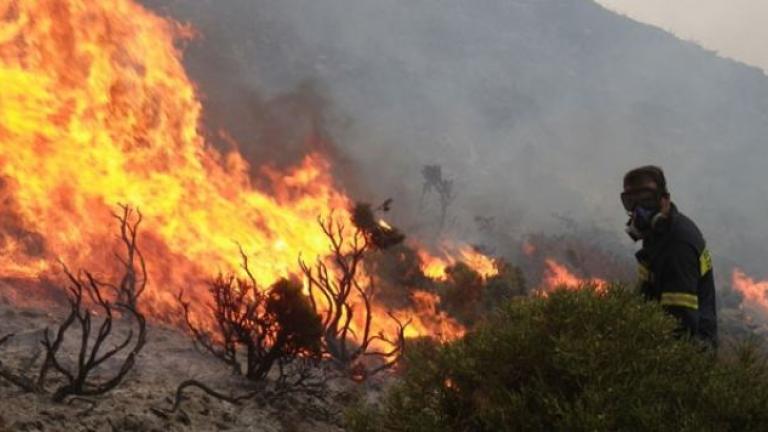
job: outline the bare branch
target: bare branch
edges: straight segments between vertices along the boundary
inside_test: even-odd
[[[53,401],[60,402],[69,396],[95,396],[103,394],[117,387],[134,367],[136,358],[146,344],[146,320],[137,308],[137,300],[146,287],[148,279],[144,259],[137,245],[138,229],[143,217],[137,210],[135,222],[130,223],[134,211],[127,206],[121,206],[122,213],[114,215],[120,222],[120,237],[126,249],[126,258],[115,255],[124,268],[119,284],[98,281],[91,272],[82,271],[75,275],[62,261],[63,271],[68,281],[70,312],[53,333],[46,327],[41,343],[45,352],[45,357],[35,380],[11,372],[0,363],[0,376],[29,392],[45,392],[45,384],[49,373],[53,372],[62,376],[65,382],[53,392]],[[60,358],[62,345],[66,335],[73,327],[79,330],[79,344],[76,361],[73,366],[63,364]],[[137,332],[130,330],[126,337],[109,349],[104,348],[113,340],[113,324],[118,310],[137,327]],[[93,378],[95,370],[103,363],[128,350],[116,374],[103,382]],[[101,292],[103,287],[113,288],[119,301],[114,304]],[[99,308],[102,314],[96,315],[89,309],[89,305]],[[0,345],[8,340],[7,336],[0,339]]]
[[[314,315],[310,306],[302,306],[302,302],[309,302],[301,292],[301,286],[286,280],[279,281],[266,290],[260,290],[250,269],[248,257],[240,247],[241,267],[247,276],[243,279],[220,275],[208,285],[213,302],[209,306],[215,327],[206,331],[193,323],[190,304],[179,297],[187,324],[195,341],[215,357],[232,367],[236,373],[245,375],[250,381],[260,381],[265,379],[275,365],[280,366],[286,361],[300,355],[319,356],[321,352],[313,349],[312,322],[316,320],[317,334],[315,338],[320,339],[320,329],[319,318]],[[240,368],[240,352],[245,363],[245,371]]]
[[[329,241],[330,265],[319,259],[313,268],[299,258],[299,265],[307,281],[311,305],[319,315],[323,317],[323,349],[341,369],[356,375],[370,376],[370,374],[393,366],[398,359],[403,345],[399,337],[393,342],[382,336],[371,336],[374,317],[372,302],[374,294],[374,280],[370,277],[365,288],[360,281],[362,275],[360,271],[363,261],[372,244],[369,238],[375,230],[369,227],[370,232],[365,231],[357,224],[353,232],[348,234],[344,223],[336,219],[331,215],[328,219],[318,218],[318,225]],[[383,365],[376,366],[373,370],[367,370],[361,363],[362,359],[367,357],[381,357]],[[355,215],[368,225],[372,225],[368,207],[359,205]],[[372,342],[383,342],[392,346],[391,350],[385,353],[373,352],[369,350]],[[353,327],[357,318],[362,317],[362,332],[356,332]],[[409,323],[403,324],[395,318],[401,335]],[[402,238],[393,229],[391,243]],[[315,296],[318,290],[322,295],[321,300]],[[382,245],[389,243],[381,241]]]
[[[126,270],[118,285],[112,284],[108,285],[117,291],[119,301],[135,309],[139,298],[145,290],[148,282],[146,263],[143,255],[138,247],[137,239],[139,227],[144,218],[140,210],[135,211],[129,207],[121,204],[122,213],[113,213],[113,217],[120,223],[120,234],[119,238],[125,250],[125,258],[115,253],[116,257]]]
[[[95,396],[103,394],[118,386],[135,364],[135,359],[146,342],[146,322],[144,316],[135,309],[135,299],[129,303],[112,305],[101,293],[101,285],[90,272],[83,272],[84,276],[75,276],[65,266],[64,271],[72,284],[70,301],[71,309],[68,318],[61,324],[56,332],[56,338],[52,341],[48,330],[44,333],[43,345],[46,351],[46,357],[38,379],[39,387],[43,386],[48,372],[51,368],[64,376],[66,382],[53,392],[53,400],[59,402],[71,395],[82,396]],[[107,351],[103,350],[104,344],[112,337],[115,308],[121,310],[134,321],[139,331],[132,348],[127,354],[117,372],[108,380],[101,382],[95,382],[92,377],[95,370],[102,364],[125,350],[134,340],[134,332],[131,330],[126,338]],[[59,352],[64,336],[75,322],[79,325],[80,337],[80,345],[76,365],[73,370],[63,366],[58,358]],[[93,303],[102,310],[103,316],[92,342],[93,314],[85,307],[83,298],[84,293],[88,294]]]
[[[170,412],[174,412],[178,410],[183,400],[183,394],[185,389],[192,388],[197,388],[209,395],[217,399],[236,405],[245,400],[251,399],[259,393],[257,392],[253,392],[238,396],[228,396],[214,390],[200,381],[194,380],[188,380],[181,383],[177,388],[173,406]]]
[[[231,367],[235,373],[239,374],[243,373],[237,355],[236,342],[233,334],[229,326],[224,322],[217,322],[222,338],[218,344],[214,343],[214,337],[209,333],[200,329],[193,321],[191,317],[191,304],[183,299],[183,292],[180,292],[177,298],[183,309],[184,316],[187,327],[192,333],[194,341],[215,357]],[[220,277],[214,284],[224,283],[224,279]],[[217,310],[213,308],[214,315],[218,317]],[[218,289],[216,286],[211,289]]]

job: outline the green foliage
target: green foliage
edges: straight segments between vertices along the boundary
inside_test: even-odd
[[[350,411],[348,425],[352,431],[502,431],[535,430],[599,431],[679,431],[768,430],[768,369],[754,346],[744,346],[731,355],[719,359],[692,342],[674,338],[675,323],[655,304],[644,302],[627,290],[615,286],[601,293],[588,287],[578,291],[557,291],[544,298],[516,298],[462,340],[443,345],[421,341],[409,347],[401,382],[388,393],[380,406],[358,406]]]

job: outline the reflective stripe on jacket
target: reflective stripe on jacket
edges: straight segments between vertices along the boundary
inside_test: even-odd
[[[715,303],[715,291],[712,260],[701,232],[691,220],[680,212],[673,205],[668,219],[653,234],[643,242],[643,247],[636,255],[639,265],[638,273],[641,291],[647,299],[660,302],[668,312],[680,320],[681,330],[715,345],[717,341],[717,323]]]

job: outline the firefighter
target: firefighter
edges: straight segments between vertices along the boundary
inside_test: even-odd
[[[679,334],[687,334],[713,348],[717,347],[717,325],[715,301],[715,290],[711,257],[702,234],[693,221],[680,212],[671,200],[663,170],[655,166],[644,166],[630,171],[624,176],[621,201],[630,218],[625,229],[634,241],[642,241],[642,247],[636,254],[639,267],[639,278],[640,290],[646,299],[659,302],[667,312],[679,320]]]

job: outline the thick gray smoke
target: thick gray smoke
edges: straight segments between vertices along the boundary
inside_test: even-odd
[[[393,196],[406,230],[436,218],[434,196],[421,203],[423,164],[439,164],[455,184],[456,198],[450,210],[449,231],[481,242],[474,216],[493,216],[495,233],[513,236],[538,230],[567,229],[611,232],[628,252],[631,242],[622,238],[624,215],[618,200],[623,172],[639,164],[656,163],[666,168],[674,201],[699,223],[724,268],[736,263],[760,277],[765,275],[762,265],[766,256],[768,201],[768,145],[768,79],[759,70],[729,61],[665,33],[614,14],[587,0],[320,0],[146,0],[152,8],[198,27],[204,38],[189,44],[186,59],[191,76],[199,82],[211,122],[230,131],[253,155],[281,153],[273,141],[250,139],[254,127],[262,133],[266,123],[277,122],[290,132],[306,127],[307,116],[298,109],[306,102],[322,112],[321,120],[356,170],[359,181],[349,187],[371,201]],[[262,114],[270,106],[288,106],[269,115]]]

